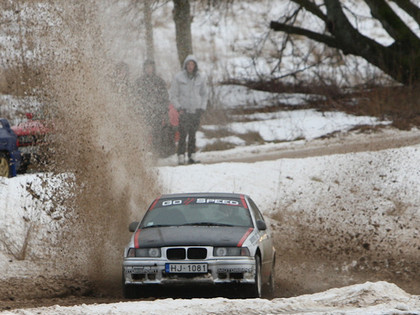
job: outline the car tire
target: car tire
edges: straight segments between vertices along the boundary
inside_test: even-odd
[[[262,294],[262,284],[261,263],[261,259],[259,255],[255,255],[255,283],[248,285],[247,286],[245,293],[245,297],[250,298],[261,298]]]
[[[10,177],[10,166],[9,159],[6,153],[2,152],[0,152],[0,177]]]
[[[140,297],[140,291],[138,286],[137,285],[129,284],[125,284],[125,280],[124,271],[122,273],[122,294],[124,298],[129,299],[135,299]]]
[[[139,293],[138,289],[136,285],[131,285],[129,284],[125,285],[124,283],[123,288],[123,297],[127,299],[134,299],[139,298]]]
[[[263,294],[266,298],[270,299],[274,297],[275,287],[275,265],[273,261],[272,268],[270,274],[268,283],[264,286],[263,290]]]
[[[19,170],[18,168],[18,172],[19,174],[23,174],[27,172],[30,164],[31,158],[30,154],[22,154],[22,159]]]

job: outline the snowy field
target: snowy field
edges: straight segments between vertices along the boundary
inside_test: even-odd
[[[420,214],[418,210],[420,203],[420,170],[417,165],[420,158],[420,145],[398,149],[323,156],[298,159],[283,159],[250,163],[238,163],[226,162],[207,165],[202,164],[183,166],[162,166],[156,168],[163,193],[182,192],[216,191],[239,192],[251,195],[271,222],[274,230],[279,226],[278,217],[304,211],[309,215],[315,215],[326,218],[325,227],[338,224],[353,230],[352,221],[356,217],[360,229],[371,229],[371,222],[395,231],[395,243],[389,247],[390,254],[401,246],[407,245],[420,247]],[[57,306],[34,309],[5,311],[1,314],[158,314],[168,311],[183,314],[275,314],[279,313],[314,314],[420,314],[420,296],[408,294],[394,284],[381,281],[354,284],[313,294],[289,298],[238,300],[221,298],[211,299],[163,299],[159,300],[65,307]],[[38,263],[30,258],[47,255],[43,241],[54,236],[54,231],[65,223],[66,211],[39,200],[48,199],[60,185],[61,177],[40,173],[0,179],[0,233],[7,242],[0,243],[0,277],[4,280],[10,275],[25,277],[29,272],[33,275],[40,274],[49,266],[47,262]],[[9,251],[22,247],[29,222],[33,222],[37,227],[37,236],[31,245],[30,255],[24,260],[13,259]],[[346,207],[349,212],[346,216],[337,212],[337,206],[330,205],[339,193],[346,193],[340,196],[340,207]],[[405,208],[399,215],[405,219],[394,223],[397,202],[403,203]],[[239,146],[225,154],[230,157],[244,155]],[[214,152],[199,153],[199,157],[211,162]],[[368,214],[363,212],[362,207],[378,211]],[[405,229],[398,229],[397,224],[408,223]],[[268,146],[258,147],[260,153]],[[289,204],[295,199],[294,205]]]
[[[209,314],[326,314],[358,315],[363,314],[375,315],[390,314],[406,314],[414,315],[420,313],[420,297],[409,295],[393,284],[382,282],[371,283],[367,283],[329,290],[318,294],[300,296],[295,298],[266,300],[261,299],[239,300],[231,300],[222,298],[181,300],[168,299],[152,301],[130,302],[95,305],[84,305],[69,307],[56,306],[34,309],[30,309],[1,312],[1,314],[22,314],[26,315],[35,314],[137,314],[159,314],[166,313],[192,315]]]

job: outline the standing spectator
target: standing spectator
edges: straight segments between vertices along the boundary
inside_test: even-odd
[[[179,139],[177,152],[179,165],[185,164],[185,158],[186,140],[188,135],[188,163],[193,163],[197,162],[195,155],[196,147],[196,133],[199,127],[201,117],[205,110],[207,105],[207,87],[205,77],[199,73],[197,61],[193,55],[188,55],[183,64],[183,69],[178,73],[175,76],[171,86],[170,93],[171,101],[179,113]]]
[[[155,151],[157,153],[161,156],[167,155],[167,147],[168,139],[164,139],[168,135],[163,131],[169,126],[169,118],[168,114],[169,106],[169,95],[167,90],[165,81],[156,74],[155,63],[151,60],[145,60],[143,67],[143,75],[135,81],[135,85],[136,91],[139,98],[138,102],[140,107],[140,111],[148,125],[150,129],[152,138],[151,140]]]

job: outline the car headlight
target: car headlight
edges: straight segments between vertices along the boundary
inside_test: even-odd
[[[161,252],[160,248],[131,248],[128,250],[127,257],[161,257]]]
[[[246,247],[215,247],[213,251],[213,256],[250,256],[250,253],[248,248]]]

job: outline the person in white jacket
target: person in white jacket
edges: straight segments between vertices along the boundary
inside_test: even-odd
[[[170,90],[170,100],[179,113],[179,139],[177,152],[179,164],[185,164],[185,159],[186,141],[188,135],[188,145],[187,152],[189,164],[197,162],[195,155],[196,147],[196,133],[199,127],[201,117],[206,109],[208,95],[206,79],[198,70],[197,59],[192,55],[188,55],[184,62],[182,70],[176,74],[172,83]]]

